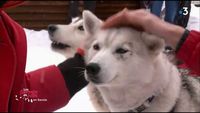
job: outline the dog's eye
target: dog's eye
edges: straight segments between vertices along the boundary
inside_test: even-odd
[[[93,45],[93,49],[96,50],[100,50],[100,48],[98,44],[94,44],[96,45]]]
[[[84,31],[84,29],[82,25],[77,28],[81,31]]]
[[[116,50],[116,53],[120,54],[124,54],[129,51],[127,49],[119,48]]]

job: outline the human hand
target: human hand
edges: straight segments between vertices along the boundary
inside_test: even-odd
[[[122,26],[129,26],[141,31],[151,32],[148,30],[150,30],[149,28],[149,24],[154,24],[156,20],[157,21],[161,22],[161,20],[157,17],[153,15],[147,11],[143,9],[135,10],[131,10],[125,9],[116,14],[108,18],[104,23],[102,27],[103,28],[117,27]]]
[[[182,36],[185,30],[185,29],[176,25],[171,24],[164,21],[159,18],[158,17],[143,9],[136,10],[132,10],[124,9],[118,13],[108,18],[104,23],[102,27],[104,29],[108,28],[113,27],[127,26],[132,27],[138,30],[147,32],[158,36],[164,39],[166,42],[168,44],[175,48],[177,44]]]

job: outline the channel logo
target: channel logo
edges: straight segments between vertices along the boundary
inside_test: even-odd
[[[179,12],[180,15],[184,15],[184,16],[188,15],[189,11],[188,12],[188,7],[183,7]]]

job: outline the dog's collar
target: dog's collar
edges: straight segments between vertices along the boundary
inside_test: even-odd
[[[143,104],[136,108],[128,110],[128,112],[142,112],[143,111],[150,106],[150,104],[153,100],[155,98],[154,94],[153,96],[149,97]]]

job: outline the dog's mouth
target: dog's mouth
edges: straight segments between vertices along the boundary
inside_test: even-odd
[[[85,78],[87,81],[92,83],[98,85],[102,83],[99,79],[100,78],[95,77],[91,77],[94,75],[88,75],[88,73],[86,78]]]
[[[60,49],[70,48],[71,46],[70,45],[61,43],[56,41],[52,41],[51,45],[53,48]]]
[[[100,80],[93,78],[89,78],[89,81],[93,83],[94,84],[98,85],[103,84]]]

